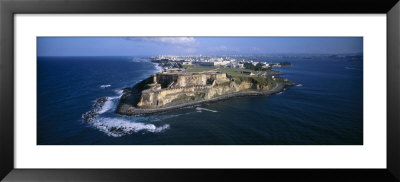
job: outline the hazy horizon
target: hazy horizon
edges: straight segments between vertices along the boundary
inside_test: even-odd
[[[252,55],[261,56],[294,55],[318,55],[341,54],[363,54],[363,37],[37,37],[37,56],[41,57],[50,56],[154,56],[161,55],[192,56],[201,55],[206,56],[229,55]]]

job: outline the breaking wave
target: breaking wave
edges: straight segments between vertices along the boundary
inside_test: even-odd
[[[165,130],[171,127],[167,124],[158,127],[153,124],[149,124],[137,122],[130,121],[126,119],[120,118],[110,118],[106,117],[104,118],[99,118],[95,120],[91,123],[91,125],[110,136],[116,137],[120,137],[124,135],[136,133],[141,132],[148,132],[157,133]]]
[[[101,85],[100,88],[106,88],[112,86],[108,84],[109,85]]]
[[[95,107],[95,110],[96,114],[102,114],[106,112],[115,107],[117,102],[116,101],[123,95],[122,90],[120,91],[116,91],[118,95],[119,96],[106,97],[102,97],[106,100],[100,105],[98,104],[96,109]],[[99,103],[100,98],[95,102],[97,103]]]
[[[106,112],[112,108],[113,108],[114,103],[113,102],[110,97],[106,97],[109,99],[105,102],[104,102],[103,106],[101,108],[98,112],[98,114],[101,114]]]
[[[156,73],[161,72],[165,71],[164,70],[161,66],[160,67],[158,63],[152,63],[154,66],[156,70]]]
[[[197,112],[201,112],[202,110],[212,112],[218,112],[218,111],[204,108],[198,107],[196,107]]]
[[[114,90],[119,95],[110,97],[102,97],[96,100],[96,101],[92,106],[91,110],[83,114],[82,117],[83,121],[93,127],[103,132],[109,136],[120,137],[124,135],[131,134],[139,132],[146,132],[157,133],[167,129],[170,127],[167,123],[161,126],[157,126],[153,124],[149,124],[138,122],[132,121],[121,117],[112,113],[107,114],[103,116],[102,114],[106,113],[112,109],[114,109],[119,99],[123,95],[122,90]],[[108,115],[111,114],[116,116],[114,117],[103,117]],[[134,117],[133,118],[139,119],[141,118]]]
[[[113,91],[117,94],[118,94],[118,98],[120,98],[123,94],[123,89],[117,89]]]
[[[156,126],[153,122],[157,122],[170,117],[176,117],[174,116],[162,116],[162,118],[154,117],[148,117],[144,118],[138,117],[127,117],[129,118],[122,117],[110,111],[116,107],[119,99],[123,94],[123,90],[121,89],[114,90],[117,95],[115,96],[103,97],[96,100],[90,111],[86,112],[82,116],[83,121],[93,127],[103,132],[109,136],[115,137],[119,137],[140,132],[158,133],[170,128],[170,124],[165,124],[160,126]],[[153,73],[163,72],[163,68],[157,63],[152,63],[154,67]],[[132,59],[131,62],[143,62],[148,60],[142,59]],[[106,88],[112,85],[108,84],[106,85],[101,85],[100,88]],[[145,119],[145,122],[137,122],[142,120],[140,119]],[[146,122],[150,120],[150,123]]]
[[[92,105],[91,110],[83,114],[82,113],[82,118],[84,122],[92,122],[103,109],[105,104],[105,103],[109,101],[109,98],[107,97],[103,97],[101,98],[100,98]]]

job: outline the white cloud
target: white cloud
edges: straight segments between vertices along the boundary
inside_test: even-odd
[[[169,44],[178,45],[184,45],[188,46],[189,45],[193,45],[197,44],[197,43],[194,37],[135,37],[133,38],[126,38],[129,40],[145,41],[149,41],[157,43]]]

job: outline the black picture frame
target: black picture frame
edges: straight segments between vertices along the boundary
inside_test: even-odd
[[[301,1],[285,0],[250,0],[242,1],[236,0],[228,1],[196,0],[192,1],[174,0],[167,1],[157,0],[135,0],[131,1],[123,0],[18,0],[0,0],[0,105],[0,179],[7,181],[136,181],[219,181],[223,180],[260,181],[389,181],[400,181],[400,123],[399,101],[400,55],[400,3],[396,0],[381,1],[339,0],[305,0]],[[39,13],[118,13],[247,13],[375,13],[387,14],[387,169],[381,169],[14,169],[14,14]]]

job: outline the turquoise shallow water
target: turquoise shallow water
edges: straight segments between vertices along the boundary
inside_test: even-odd
[[[284,74],[282,76],[302,85],[289,87],[281,93],[269,96],[257,96],[234,98],[222,101],[195,106],[149,116],[135,116],[131,117],[118,115],[114,113],[122,88],[130,87],[151,74],[157,72],[157,67],[145,58],[133,57],[38,57],[38,66],[37,145],[89,145],[93,144],[98,145],[156,145],[160,144],[175,145],[318,145],[363,145],[363,61],[349,61],[345,59],[322,58],[306,59],[279,59],[267,61],[290,61],[293,65],[289,67],[276,68]],[[91,109],[96,100],[107,96],[109,100],[94,122],[85,124],[82,120],[82,115]],[[217,111],[197,110],[196,107]]]

